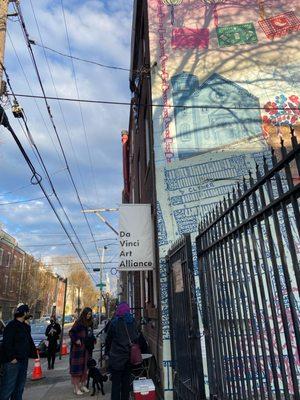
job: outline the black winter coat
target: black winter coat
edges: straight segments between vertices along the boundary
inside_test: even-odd
[[[129,333],[131,343],[132,342],[137,342],[139,336],[135,320],[134,319],[130,322],[126,322],[124,318],[119,317],[113,319],[108,330],[106,339],[105,348],[105,352],[109,357],[109,361],[108,365],[110,370],[120,371],[125,369],[127,367],[130,360],[130,344],[128,336]]]
[[[50,323],[47,327],[45,334],[49,342],[49,344],[48,348],[51,349],[56,350],[57,345],[57,341],[59,340],[61,332],[61,328],[59,324],[55,322],[56,323]]]
[[[25,360],[29,358],[35,358],[37,355],[36,348],[32,339],[31,334],[31,329],[29,325],[24,322],[20,322],[16,318],[8,323],[4,330],[3,339],[3,362],[10,362],[14,359],[21,360]]]

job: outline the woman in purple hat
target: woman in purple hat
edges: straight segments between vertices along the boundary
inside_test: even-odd
[[[128,400],[130,391],[130,375],[131,371],[130,356],[132,343],[137,343],[139,334],[137,328],[136,323],[130,311],[130,307],[126,302],[122,302],[118,306],[107,333],[105,353],[109,357],[108,362],[109,369],[112,375],[112,385],[111,400]]]

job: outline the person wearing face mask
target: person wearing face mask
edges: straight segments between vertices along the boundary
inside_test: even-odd
[[[18,400],[22,400],[23,393],[26,381],[28,365],[28,359],[37,357],[36,349],[30,333],[31,332],[30,327],[25,321],[29,313],[29,307],[25,303],[17,307],[14,317],[14,320],[10,321],[4,330],[3,339],[3,357],[4,363],[2,385],[0,389],[0,400],[7,400],[11,399]]]
[[[61,333],[61,329],[60,325],[56,322],[56,318],[53,314],[53,316],[51,316],[50,323],[47,327],[45,334],[48,340],[47,355],[48,365],[48,369],[54,369],[55,359],[56,358],[57,344]]]
[[[71,329],[69,333],[71,339],[70,362],[70,371],[72,383],[74,386],[74,394],[79,395],[90,392],[86,386],[88,373],[87,364],[89,356],[89,352],[86,346],[86,340],[87,342],[89,328],[93,327],[92,309],[86,306],[83,310],[80,316]]]

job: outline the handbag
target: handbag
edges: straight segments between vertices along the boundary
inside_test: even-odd
[[[139,344],[135,343],[132,342],[128,331],[126,322],[124,320],[125,329],[128,337],[130,348],[130,364],[134,366],[142,364],[143,360],[142,358],[141,351]]]

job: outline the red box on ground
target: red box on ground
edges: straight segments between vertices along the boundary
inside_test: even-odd
[[[156,400],[156,396],[154,383],[153,383],[152,379],[140,379],[138,380],[134,380],[133,383],[134,400]]]

